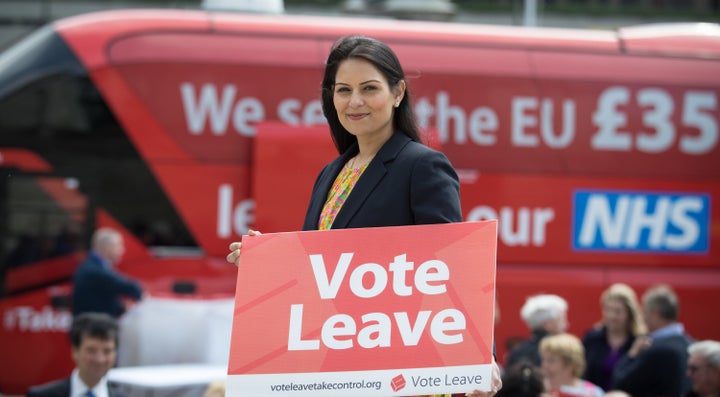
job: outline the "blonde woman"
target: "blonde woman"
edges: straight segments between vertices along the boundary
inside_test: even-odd
[[[612,375],[617,364],[628,352],[636,338],[647,333],[647,329],[641,314],[637,297],[633,289],[625,284],[617,283],[612,285],[602,293],[600,301],[602,312],[602,320],[598,327],[590,330],[583,336],[583,343],[585,350],[587,367],[583,378],[608,390],[612,387]]]
[[[541,369],[544,379],[546,392],[543,396],[563,397],[567,396],[598,397],[604,396],[604,390],[596,385],[581,378],[585,368],[585,355],[583,346],[579,338],[567,333],[563,333],[545,337],[540,343]]]

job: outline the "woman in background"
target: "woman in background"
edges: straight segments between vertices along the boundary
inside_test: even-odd
[[[570,396],[591,397],[604,397],[604,390],[591,382],[581,379],[586,364],[584,349],[580,340],[572,334],[562,333],[545,337],[540,343],[541,369],[544,379],[546,392],[543,396],[562,397]]]
[[[613,370],[622,357],[626,355],[637,337],[646,333],[647,329],[641,314],[636,295],[633,289],[625,284],[617,283],[612,285],[602,293],[600,301],[602,312],[602,320],[598,327],[587,331],[583,339],[586,356],[587,367],[583,378],[600,386],[607,390],[611,389]]]

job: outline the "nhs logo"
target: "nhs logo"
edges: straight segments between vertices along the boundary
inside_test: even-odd
[[[618,251],[684,253],[690,254],[707,253],[709,240],[710,198],[704,194],[664,194],[649,192],[611,192],[579,190],[573,193],[573,225],[572,236],[574,249],[584,251]]]

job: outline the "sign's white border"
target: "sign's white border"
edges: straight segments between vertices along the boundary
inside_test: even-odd
[[[362,397],[424,395],[442,393],[464,393],[476,390],[490,390],[491,386],[492,364],[476,365],[382,370],[302,373],[229,375],[227,381],[227,396],[264,397],[275,395],[285,397],[335,397],[340,394],[347,397],[356,396]]]

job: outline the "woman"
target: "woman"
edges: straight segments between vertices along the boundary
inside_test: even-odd
[[[457,222],[462,221],[460,205],[458,177],[450,163],[444,155],[421,144],[403,72],[398,60],[389,48],[378,41],[362,37],[351,37],[340,40],[332,50],[328,59],[322,85],[323,110],[330,126],[332,137],[340,156],[323,169],[316,181],[302,230],[331,229]]]
[[[625,284],[617,283],[612,285],[603,292],[600,300],[602,311],[602,319],[600,327],[590,330],[584,335],[583,342],[586,354],[587,369],[583,377],[607,390],[611,389],[613,372],[617,363],[627,354],[637,337],[646,333],[647,329],[641,315],[636,295],[633,289]]]
[[[585,368],[585,358],[583,346],[580,340],[573,335],[564,333],[545,337],[540,343],[541,369],[545,383],[546,395],[556,397],[574,396],[589,397],[602,397],[604,393],[603,389],[592,383],[580,378]]]
[[[324,167],[315,182],[302,230],[317,230],[462,222],[457,174],[444,154],[429,148],[421,143],[412,108],[404,72],[396,56],[388,46],[375,39],[359,36],[350,36],[339,39],[333,46],[327,60],[322,86],[322,105],[339,157]],[[492,396],[501,386],[498,367],[493,365],[493,391],[489,393],[474,391],[472,396]],[[237,264],[241,243],[231,243],[228,261]],[[257,235],[256,231],[249,231],[248,235]]]

